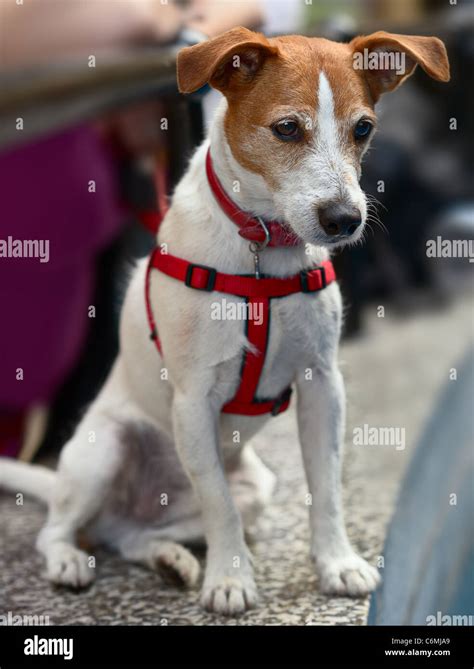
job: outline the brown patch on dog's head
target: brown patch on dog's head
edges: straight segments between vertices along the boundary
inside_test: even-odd
[[[325,205],[341,202],[361,212],[361,220],[365,219],[365,199],[358,184],[361,159],[367,148],[375,121],[374,105],[381,94],[394,89],[412,73],[418,63],[432,78],[446,82],[450,76],[445,47],[437,38],[394,35],[382,32],[356,39],[349,43],[337,43],[325,39],[296,36],[269,38],[243,28],[236,28],[214,39],[182,50],[178,56],[178,84],[181,92],[189,93],[208,83],[226,96],[228,104],[224,120],[225,136],[235,160],[246,169],[261,176],[274,196],[276,212],[301,236],[312,226],[318,228],[320,210]],[[366,49],[381,52],[403,53],[406,68],[403,74],[384,69],[378,70],[356,69],[354,58]],[[358,136],[357,129],[363,123],[370,128],[367,136]],[[297,128],[294,135],[284,135],[293,128]]]
[[[297,158],[302,145],[281,144],[271,133],[265,140],[260,130],[267,131],[287,113],[297,111],[302,125],[302,139],[311,140],[318,103],[317,97],[319,74],[323,68],[333,83],[336,111],[341,116],[347,115],[349,107],[357,106],[358,101],[370,106],[370,98],[367,87],[352,70],[352,52],[348,45],[323,39],[289,36],[270,39],[244,28],[236,28],[212,40],[182,50],[178,56],[178,85],[181,92],[189,93],[208,83],[225,95],[229,103],[225,121],[226,136],[234,156],[244,167],[260,174],[275,187],[275,168],[281,160],[290,165]],[[268,161],[268,150],[270,146],[275,153],[274,160]]]

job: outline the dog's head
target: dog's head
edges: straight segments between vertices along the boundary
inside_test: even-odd
[[[348,44],[338,43],[319,38],[288,36],[270,39],[243,28],[236,28],[214,39],[182,50],[178,57],[178,84],[181,92],[190,93],[208,83],[226,96],[228,104],[224,125],[227,141],[234,157],[243,167],[262,176],[272,196],[275,209],[287,225],[305,242],[334,246],[357,240],[362,233],[366,216],[366,199],[359,185],[361,160],[369,145],[376,123],[374,106],[381,94],[393,90],[412,74],[418,64],[431,77],[440,81],[449,81],[449,65],[444,44],[435,37],[404,36],[380,32],[364,37],[358,37]]]

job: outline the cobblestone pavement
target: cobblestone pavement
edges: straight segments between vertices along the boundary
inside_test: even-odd
[[[49,615],[52,624],[165,624],[186,625],[217,624],[244,625],[365,624],[369,599],[330,598],[320,595],[308,555],[306,490],[297,442],[294,409],[271,421],[270,427],[258,439],[258,453],[278,475],[279,481],[274,500],[261,519],[258,538],[253,545],[256,565],[256,576],[261,598],[258,608],[233,621],[205,614],[199,607],[197,590],[185,592],[163,585],[155,575],[103,552],[98,552],[98,579],[90,590],[80,594],[55,591],[42,579],[43,564],[33,548],[36,534],[44,517],[44,510],[32,500],[19,507],[11,496],[0,494],[0,615],[10,611],[16,615]],[[340,356],[348,394],[348,424],[344,473],[344,500],[350,537],[362,555],[375,564],[382,551],[386,527],[393,509],[400,480],[412,454],[421,430],[440,388],[473,336],[473,305],[463,299],[441,311],[426,311],[401,319],[387,309],[384,319],[376,317],[376,307],[367,311],[365,335],[343,344]],[[403,426],[406,431],[406,449],[398,450],[392,446],[355,446],[352,442],[353,428],[364,426]]]

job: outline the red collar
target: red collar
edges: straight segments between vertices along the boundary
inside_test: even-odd
[[[296,246],[302,243],[302,240],[284,226],[281,222],[275,221],[263,221],[258,217],[253,217],[248,213],[240,209],[237,205],[226,193],[214,170],[210,150],[208,149],[206,157],[206,171],[209,185],[215,197],[221,208],[231,221],[240,228],[238,234],[245,239],[254,242],[265,243],[267,236],[265,230],[267,228],[269,235],[269,241],[267,245],[271,247],[284,246]]]
[[[206,172],[209,185],[216,200],[225,214],[239,229],[238,235],[251,242],[255,242],[274,247],[294,247],[303,243],[299,237],[289,230],[280,221],[264,221],[259,217],[253,217],[248,213],[240,209],[237,205],[226,193],[214,170],[209,148],[206,157]],[[166,213],[166,204],[163,197],[157,210],[139,210],[134,212],[139,221],[155,236]],[[162,182],[164,178],[159,165],[157,169],[156,179]],[[267,237],[265,228],[268,232],[269,242],[265,244]]]

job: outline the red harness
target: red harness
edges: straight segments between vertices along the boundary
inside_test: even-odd
[[[332,263],[328,260],[312,270],[306,270],[287,278],[224,274],[204,265],[195,264],[165,252],[156,246],[150,257],[146,274],[145,291],[146,309],[151,332],[150,336],[161,355],[162,351],[150,302],[150,278],[152,269],[156,269],[194,289],[209,292],[215,291],[244,298],[250,306],[246,323],[246,336],[255,351],[244,351],[239,386],[234,397],[221,408],[224,413],[255,415],[269,413],[276,415],[286,410],[290,404],[291,387],[286,388],[275,398],[271,399],[255,397],[263,368],[269,339],[271,311],[270,307],[271,299],[283,297],[297,293],[311,294],[320,291],[336,279]],[[214,171],[209,150],[206,161],[207,177],[215,198],[228,217],[240,228],[239,234],[255,243],[262,243],[266,240],[268,246],[294,246],[302,242],[293,234],[277,221],[263,222],[241,211],[225,192]],[[253,316],[263,314],[262,322],[257,322]]]

